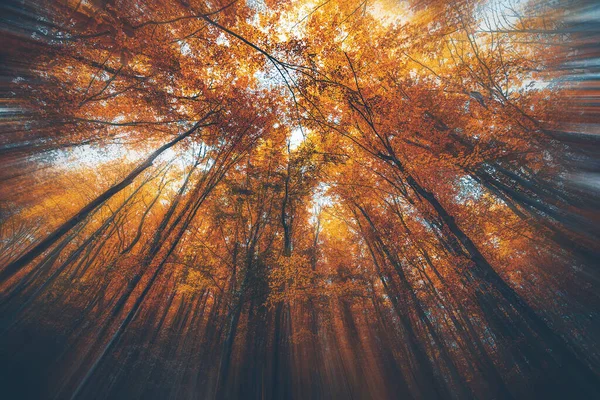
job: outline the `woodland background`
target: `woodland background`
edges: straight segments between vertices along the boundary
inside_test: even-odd
[[[9,399],[600,399],[599,304],[598,126],[600,7],[593,2],[389,0],[244,1],[150,0],[10,0],[2,4],[0,60],[0,391]]]

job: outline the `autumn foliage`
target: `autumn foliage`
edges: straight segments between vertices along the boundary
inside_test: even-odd
[[[555,399],[600,398],[599,304],[597,187],[589,183],[598,164],[596,85],[577,75],[597,53],[594,38],[584,35],[587,8],[511,0],[408,1],[374,0],[273,1],[121,0],[13,0],[2,9],[0,144],[0,346],[3,392],[11,399]]]

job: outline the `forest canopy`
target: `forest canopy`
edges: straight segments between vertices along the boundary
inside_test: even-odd
[[[9,0],[1,8],[0,89],[0,383],[10,399],[600,399],[599,217],[598,6],[584,1],[550,2],[519,0],[170,0]]]

